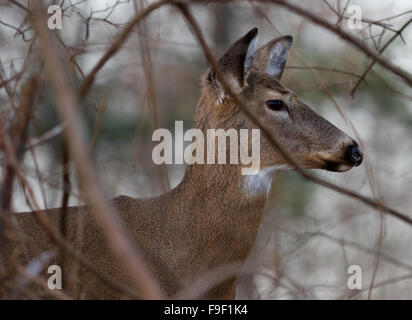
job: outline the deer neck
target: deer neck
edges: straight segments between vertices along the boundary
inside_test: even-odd
[[[178,188],[187,190],[189,185],[191,190],[196,190],[197,195],[200,193],[205,201],[213,199],[227,203],[233,200],[236,200],[237,205],[244,205],[249,209],[252,204],[256,204],[259,207],[263,208],[266,202],[268,194],[270,190],[272,180],[278,171],[284,170],[288,166],[279,165],[271,166],[260,169],[258,173],[253,175],[241,175],[241,169],[238,165],[222,164],[224,165],[207,164],[199,165],[195,164],[186,166],[185,174]],[[191,188],[195,185],[194,189]]]
[[[178,201],[185,209],[185,230],[191,230],[187,235],[192,243],[190,255],[195,257],[197,264],[201,264],[209,268],[215,266],[235,261],[244,261],[247,257],[256,238],[261,218],[263,214],[271,179],[263,173],[254,177],[241,175],[239,166],[233,165],[189,165],[186,170],[182,183],[173,191],[177,194]],[[180,209],[178,214],[183,213]]]

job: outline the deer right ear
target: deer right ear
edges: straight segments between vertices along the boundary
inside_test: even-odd
[[[258,29],[254,28],[248,32],[248,33],[233,44],[219,60],[220,71],[222,71],[226,81],[230,84],[234,91],[238,91],[245,85],[245,76],[251,67],[257,39]],[[211,81],[218,82],[215,78],[215,72],[212,70],[209,74],[209,80]]]

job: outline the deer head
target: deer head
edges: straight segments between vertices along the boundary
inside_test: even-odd
[[[287,60],[289,50],[293,41],[292,36],[285,36],[272,40],[255,52],[255,45],[257,41],[257,29],[254,28],[232,45],[220,59],[219,64],[225,79],[242,99],[261,123],[271,130],[272,134],[286,151],[304,168],[315,168],[343,172],[362,163],[362,155],[357,142],[315,112],[299,99],[294,92],[284,86],[279,82]],[[252,129],[256,127],[244,113],[240,111],[233,101],[224,91],[216,77],[214,70],[209,70],[203,80],[203,88],[202,97],[196,112],[196,123],[201,129],[210,128],[236,129],[245,128]],[[286,166],[287,162],[270,142],[265,137],[261,137],[260,148],[260,156],[261,170],[276,166]]]

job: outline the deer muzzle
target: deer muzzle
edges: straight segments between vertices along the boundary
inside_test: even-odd
[[[354,166],[358,166],[362,163],[363,157],[363,155],[357,143],[356,144],[355,140],[353,144],[346,147],[344,158],[349,164]]]
[[[330,171],[339,172],[343,172],[348,170],[355,166],[359,166],[362,162],[363,158],[363,154],[359,147],[358,143],[353,140],[344,147],[343,153],[343,157],[339,158],[342,160],[328,159],[329,160],[324,159],[325,163],[324,169]]]

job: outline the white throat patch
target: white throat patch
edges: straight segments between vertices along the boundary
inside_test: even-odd
[[[259,172],[255,175],[250,175],[244,176],[243,184],[243,188],[246,194],[254,196],[266,194],[270,191],[271,183],[274,176],[278,171],[282,171],[291,169],[290,165],[274,165],[276,166],[267,167],[263,169],[259,170]]]

